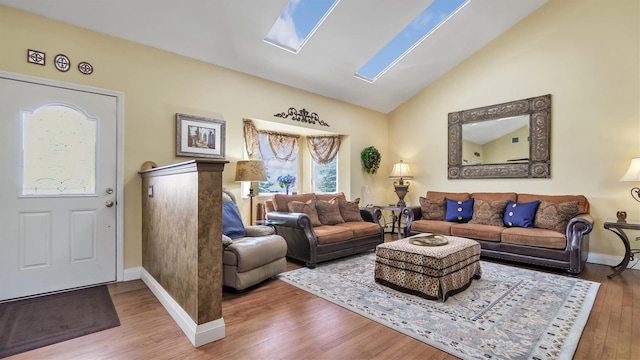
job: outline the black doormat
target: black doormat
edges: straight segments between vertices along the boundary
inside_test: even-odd
[[[9,356],[89,334],[121,325],[106,285],[99,286],[0,304],[0,358]]]

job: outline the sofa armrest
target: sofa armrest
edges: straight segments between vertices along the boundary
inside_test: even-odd
[[[380,222],[382,217],[382,213],[380,209],[379,208],[369,207],[363,207],[365,208],[360,208],[360,214],[364,221],[369,222],[380,224]]]
[[[580,246],[577,242],[581,241],[583,236],[589,234],[593,228],[593,216],[586,214],[579,214],[572,218],[567,225],[567,231],[566,233],[568,245],[572,247]]]
[[[570,220],[567,226],[566,232],[567,242],[567,250],[569,253],[570,259],[570,263],[568,271],[571,273],[577,274],[582,271],[584,263],[587,259],[589,251],[589,237],[588,235],[593,229],[594,220],[592,216],[588,214],[579,214]]]
[[[274,234],[275,230],[273,227],[265,225],[252,225],[250,226],[245,226],[245,230],[247,238],[248,237],[255,237],[266,236]]]
[[[267,220],[272,220],[282,222],[282,224],[277,224],[276,227],[289,227],[294,228],[307,229],[312,230],[313,228],[311,220],[307,214],[303,213],[272,212],[268,212],[266,215]]]
[[[402,210],[402,216],[406,217],[404,230],[403,228],[405,238],[408,234],[409,235],[411,231],[411,224],[414,220],[418,220],[421,219],[422,215],[421,211],[421,207],[407,207]]]
[[[589,214],[580,214],[569,220],[566,231],[567,240],[572,242],[581,239],[585,235],[590,233],[593,228],[594,221],[593,217]],[[572,244],[573,247],[576,244]]]

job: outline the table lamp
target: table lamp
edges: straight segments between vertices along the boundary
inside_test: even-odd
[[[404,199],[408,191],[409,183],[404,181],[404,179],[412,179],[413,177],[410,169],[408,165],[401,160],[399,163],[394,164],[392,171],[389,178],[394,179],[399,179],[399,182],[394,182],[395,191],[399,199],[397,206],[400,207],[405,207],[406,203],[405,203]]]
[[[636,158],[633,158],[629,167],[626,173],[619,181],[640,182],[640,157]],[[636,186],[631,189],[631,195],[636,201],[640,202],[640,188]]]
[[[237,162],[235,177],[235,181],[248,181],[252,182],[261,181],[266,181],[267,177],[264,162],[260,160],[242,160]],[[253,184],[250,184],[250,190],[248,195],[250,198],[250,220],[249,224],[253,226],[253,197],[257,195],[254,193]]]

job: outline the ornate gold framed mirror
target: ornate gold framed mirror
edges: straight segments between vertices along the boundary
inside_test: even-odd
[[[550,178],[550,132],[551,94],[473,109],[448,113],[448,179],[520,178]]]

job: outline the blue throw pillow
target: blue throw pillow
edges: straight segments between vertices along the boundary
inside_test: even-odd
[[[474,198],[464,201],[456,201],[446,198],[446,212],[445,221],[454,222],[465,223],[472,219],[473,212]]]
[[[514,227],[533,228],[536,211],[540,202],[538,199],[531,202],[523,203],[516,203],[510,200],[507,204],[505,211],[503,220],[506,227]]]
[[[240,216],[237,209],[235,205],[231,200],[222,204],[222,233],[232,239],[236,239],[238,238],[245,237],[246,235],[245,229]]]

